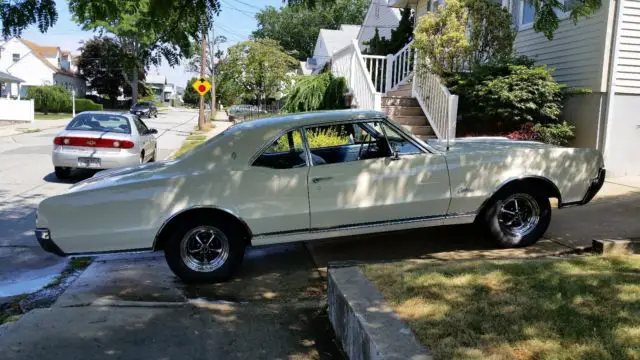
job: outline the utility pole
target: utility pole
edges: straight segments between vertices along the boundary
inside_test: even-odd
[[[212,43],[212,48],[210,49],[211,67],[212,71],[211,78],[211,108],[212,112],[211,114],[211,118],[214,119],[216,112],[216,93],[215,70],[216,65],[215,62],[215,53],[216,53],[215,49],[216,45],[215,28],[216,27],[212,26],[212,33],[210,39]]]
[[[201,53],[200,70],[200,79],[202,80],[204,79],[206,62],[206,42],[207,28],[203,20],[202,25]],[[203,130],[205,126],[205,103],[204,96],[200,95],[200,102],[199,115],[198,126],[199,130]]]

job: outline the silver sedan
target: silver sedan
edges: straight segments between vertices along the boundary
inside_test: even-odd
[[[83,112],[74,117],[64,130],[55,136],[52,158],[56,176],[60,179],[65,179],[69,177],[72,170],[76,168],[93,169],[107,169],[133,165],[155,161],[157,150],[157,145],[155,137],[157,130],[148,128],[140,118],[129,113],[102,112]]]

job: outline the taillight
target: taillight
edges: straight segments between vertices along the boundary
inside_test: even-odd
[[[54,144],[59,145],[63,145],[85,147],[112,148],[116,148],[129,149],[133,148],[135,144],[131,141],[127,140],[120,140],[101,138],[93,138],[71,137],[55,137],[54,140]]]

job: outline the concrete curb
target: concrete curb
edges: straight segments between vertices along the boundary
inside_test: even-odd
[[[592,245],[593,251],[598,254],[605,256],[630,255],[640,254],[640,239],[596,239],[598,240],[593,240]]]
[[[357,267],[346,267],[344,268],[329,268],[328,273],[328,308],[329,318],[336,335],[350,360],[365,360],[372,359],[379,360],[388,359],[433,360],[427,349],[419,343],[408,327],[391,308],[387,306],[382,295]]]

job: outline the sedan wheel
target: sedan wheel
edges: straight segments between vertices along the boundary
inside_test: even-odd
[[[531,245],[540,239],[549,226],[551,215],[551,209],[548,197],[528,189],[512,189],[498,193],[483,213],[483,219],[490,236],[502,247],[521,247]]]
[[[164,247],[165,257],[170,268],[179,278],[188,283],[211,283],[225,281],[231,276],[244,257],[244,242],[235,229],[229,224],[218,223],[208,220],[195,220],[182,224],[170,237]]]

